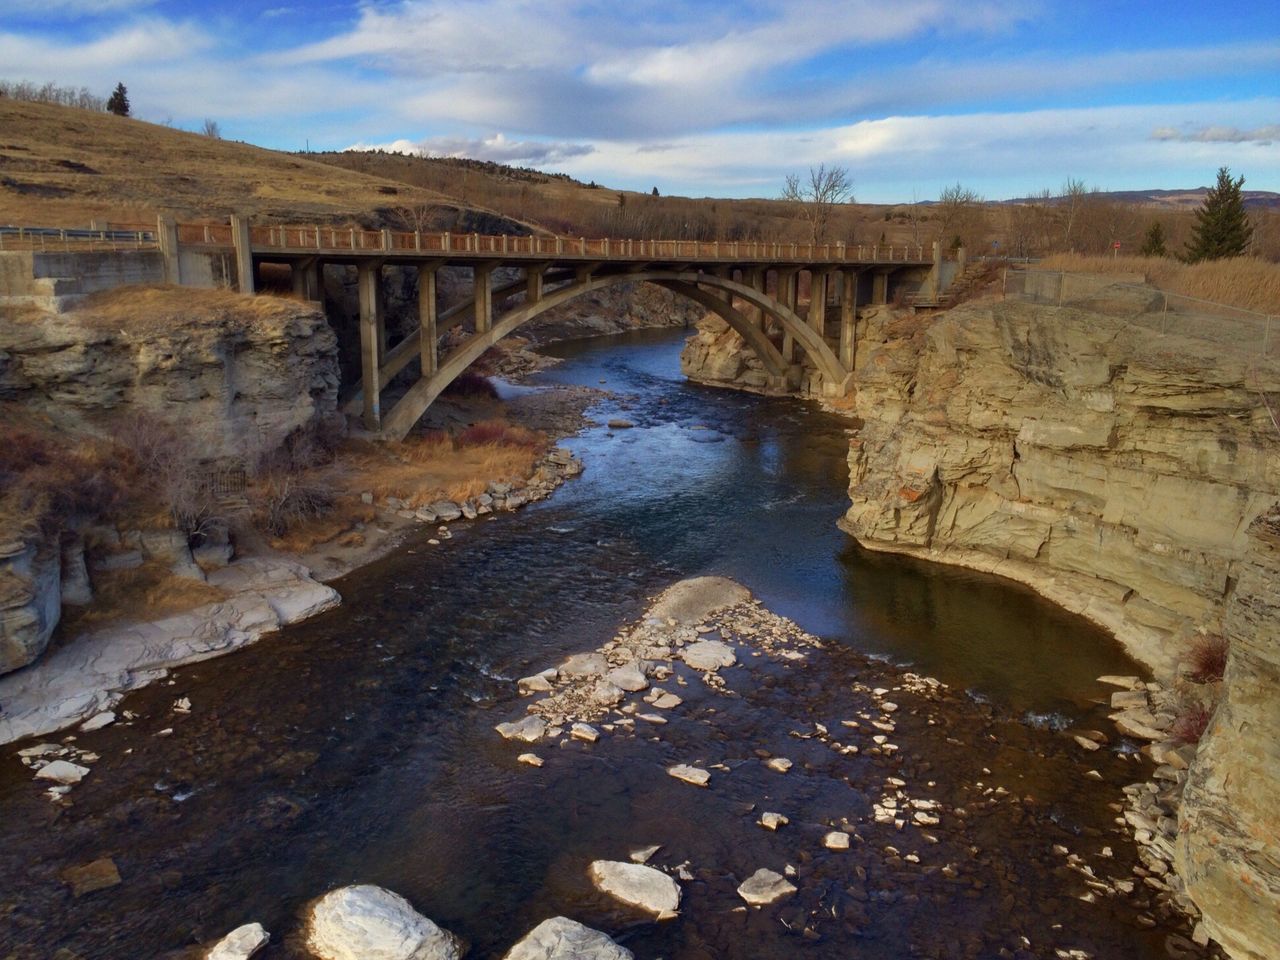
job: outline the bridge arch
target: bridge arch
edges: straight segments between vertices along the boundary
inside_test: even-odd
[[[386,439],[402,439],[442,391],[491,347],[539,315],[587,293],[622,283],[650,282],[684,295],[719,315],[747,342],[771,377],[781,382],[786,375],[788,364],[763,330],[732,305],[731,299],[715,295],[708,288],[720,289],[749,303],[776,320],[813,361],[831,392],[842,394],[848,391],[852,377],[820,334],[789,308],[761,291],[723,276],[688,270],[641,270],[582,278],[548,291],[536,300],[519,305],[494,320],[490,329],[475,334],[440,361],[435,372],[417,381],[382,419],[381,430]],[[417,337],[412,335],[388,355],[385,371],[392,374],[403,368],[416,353]],[[513,284],[494,292],[514,291],[519,288]]]

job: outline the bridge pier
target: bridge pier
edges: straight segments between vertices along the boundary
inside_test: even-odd
[[[855,365],[856,335],[856,312],[858,271],[846,269],[840,272],[842,282],[840,295],[841,317],[839,358],[842,365],[852,373]]]
[[[476,265],[473,269],[474,303],[474,321],[476,333],[484,333],[491,329],[493,317],[493,304],[491,279],[495,264],[490,263]]]
[[[238,291],[243,294],[253,294],[255,290],[252,244],[249,221],[245,218],[233,214],[230,218],[230,223],[237,275]]]
[[[293,294],[301,300],[318,301],[323,299],[322,265],[319,258],[312,257],[290,262],[290,273]]]
[[[359,322],[362,368],[363,421],[366,429],[374,433],[381,429],[380,393],[382,385],[380,381],[380,358],[385,350],[385,327],[381,308],[380,285],[382,261],[360,261],[357,267],[358,280]]]
[[[807,320],[810,327],[821,336],[825,335],[825,317],[827,298],[827,289],[828,271],[824,270],[812,269],[810,273],[810,299]]]
[[[544,280],[547,264],[532,264],[525,268],[526,290],[526,303],[537,303],[542,299],[544,291]]]
[[[872,297],[872,302],[879,305],[883,305],[888,304],[889,271],[883,270],[878,270],[873,274]]]
[[[438,326],[437,272],[441,264],[437,261],[418,265],[419,348],[421,371],[421,376],[425,378],[434,374],[438,368]]]
[[[743,283],[755,291],[763,294],[765,290],[765,278],[764,271],[757,267],[752,267],[743,271]],[[745,314],[758,329],[765,329],[765,317],[763,309],[754,305],[746,305]]]
[[[780,304],[784,307],[794,312],[797,304],[798,294],[798,284],[799,268],[779,268],[777,272],[777,297]],[[783,360],[788,364],[795,364],[795,342],[793,334],[784,329],[781,353]]]

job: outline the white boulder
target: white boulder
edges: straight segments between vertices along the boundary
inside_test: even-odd
[[[623,902],[653,914],[659,919],[665,919],[675,916],[680,900],[680,888],[672,878],[659,870],[640,864],[616,861],[595,861],[590,865],[589,876],[598,889]]]
[[[249,923],[241,926],[232,931],[215,944],[206,954],[206,960],[249,960],[269,941],[270,936],[260,923]]]
[[[458,938],[415,911],[408,901],[391,891],[372,885],[354,885],[333,890],[316,901],[311,907],[307,931],[307,947],[322,960],[459,960],[465,952],[465,945]]]
[[[605,934],[564,917],[554,917],[542,922],[516,944],[505,955],[503,960],[633,960],[633,953],[617,944]]]
[[[731,647],[721,641],[703,640],[691,644],[683,649],[681,655],[687,665],[698,671],[713,671],[736,664],[736,655]]]
[[[763,868],[758,870],[737,888],[737,892],[748,904],[758,906],[770,904],[795,892],[797,888],[781,875]]]

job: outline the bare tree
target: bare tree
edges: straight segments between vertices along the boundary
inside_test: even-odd
[[[797,218],[806,220],[809,224],[813,244],[825,242],[832,213],[837,205],[853,201],[852,184],[846,169],[841,167],[828,168],[823,164],[816,168],[809,167],[807,180],[802,181],[800,175],[788,174],[781,198],[795,207]]]
[[[411,232],[426,232],[428,228],[434,221],[436,209],[434,204],[423,202],[419,203],[402,205],[395,208],[394,214],[403,224],[405,229]]]
[[[971,245],[977,230],[983,198],[975,191],[958,183],[954,185],[944,188],[939,196],[939,240],[952,247]]]
[[[221,139],[221,134],[219,125],[215,120],[205,117],[201,131],[203,135],[212,139]]]
[[[1062,240],[1064,249],[1070,252],[1073,248],[1073,232],[1075,228],[1088,193],[1084,182],[1078,179],[1068,178],[1063,185],[1059,205],[1061,213],[1061,223],[1063,230]]]

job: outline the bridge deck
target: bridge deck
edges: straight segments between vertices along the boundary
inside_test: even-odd
[[[909,245],[853,245],[842,243],[817,244],[761,241],[720,241],[646,240],[530,235],[526,236],[382,231],[316,226],[256,226],[249,229],[250,246],[255,257],[299,258],[317,256],[338,260],[373,258],[416,260],[435,258],[462,261],[498,259],[535,262],[547,260],[646,264],[654,261],[733,264],[745,262],[822,266],[929,265],[932,261],[922,247]],[[233,247],[234,229],[228,225],[178,224],[178,240],[183,246]]]

